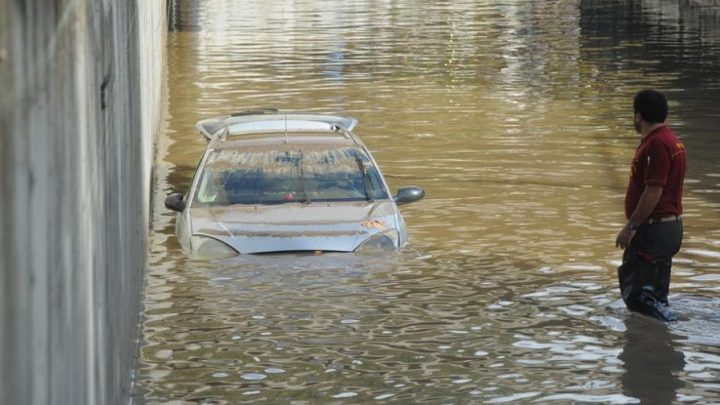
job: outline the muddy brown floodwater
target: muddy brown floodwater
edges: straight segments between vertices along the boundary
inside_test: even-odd
[[[337,2],[302,0],[284,2],[209,0],[175,2],[168,42],[166,122],[157,157],[151,254],[145,289],[143,334],[135,388],[135,403],[263,403],[286,404],[349,403],[463,404],[474,403],[720,403],[720,120],[720,20],[662,1],[371,1]],[[174,235],[175,215],[161,205],[166,193],[186,190],[206,144],[193,125],[199,119],[257,107],[340,113],[360,118],[356,132],[370,148],[392,187],[419,185],[427,190],[426,200],[402,207],[412,237],[408,249],[384,258],[361,258],[350,255],[246,257],[223,261],[195,261],[182,251]],[[685,199],[685,241],[674,267],[671,301],[681,320],[669,325],[628,313],[619,300],[615,272],[622,253],[613,246],[616,233],[624,223],[622,204],[630,160],[639,140],[632,130],[631,98],[636,91],[647,87],[663,90],[671,101],[670,122],[690,150]]]

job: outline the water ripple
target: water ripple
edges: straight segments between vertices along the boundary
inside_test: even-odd
[[[720,35],[720,23],[676,7],[673,15],[658,1],[525,2],[521,1],[385,2],[257,2],[177,0],[168,45],[167,118],[160,136],[138,381],[137,402],[254,403],[554,403],[561,402],[626,403],[713,402],[720,368],[718,301],[720,178],[717,101],[720,97]],[[251,257],[209,263],[188,258],[173,235],[175,214],[162,208],[164,194],[186,190],[206,143],[193,126],[200,119],[261,106],[349,114],[361,119],[357,131],[376,157],[393,190],[412,183],[426,187],[427,199],[401,208],[412,234],[410,249],[380,260],[343,255]],[[624,223],[622,209],[628,166],[638,141],[631,124],[631,95],[644,86],[660,88],[671,98],[671,124],[682,135],[691,159],[684,203],[686,239],[674,267],[671,301],[681,320],[669,327],[629,314],[618,297],[615,272],[622,253],[614,248],[614,236]]]

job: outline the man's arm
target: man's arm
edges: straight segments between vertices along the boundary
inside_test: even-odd
[[[630,218],[627,225],[619,232],[616,241],[616,247],[619,247],[623,249],[629,246],[631,241],[635,234],[636,229],[631,229],[632,227],[636,227],[646,222],[650,215],[657,205],[663,192],[663,186],[653,185],[647,185],[641,195],[637,205]]]
[[[630,218],[629,217],[629,222],[638,225],[645,223],[648,219],[650,215],[657,205],[661,197],[663,190],[663,186],[653,185],[647,185],[641,195],[637,205]]]

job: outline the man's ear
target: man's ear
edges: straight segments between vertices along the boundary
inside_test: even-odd
[[[635,126],[639,128],[641,126],[644,121],[642,116],[641,113],[638,112],[634,114],[634,118]],[[638,130],[639,132],[639,129]]]

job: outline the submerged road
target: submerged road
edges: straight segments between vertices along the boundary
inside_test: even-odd
[[[500,2],[463,1],[419,7],[414,2],[356,2],[350,7],[309,0],[283,5],[218,1],[176,2],[168,44],[168,116],[160,142],[154,216],[136,399],[150,403],[177,400],[238,403],[374,403],[564,403],[588,402],[621,403],[718,402],[719,306],[720,145],[716,133],[720,118],[715,100],[720,99],[720,23],[713,13],[662,1]],[[206,143],[193,127],[198,119],[255,107],[346,113],[361,119],[356,131],[370,147],[393,189],[410,183],[426,187],[427,199],[402,208],[413,239],[407,250],[383,259],[363,259],[352,256],[290,257],[245,257],[216,263],[189,259],[174,238],[174,214],[160,207],[164,194],[186,189]],[[671,124],[681,135],[691,154],[686,197],[686,241],[676,261],[671,299],[682,320],[670,326],[629,314],[619,300],[614,273],[622,253],[613,246],[615,233],[623,223],[622,203],[630,159],[638,140],[631,127],[633,93],[647,86],[665,91],[671,101]]]

